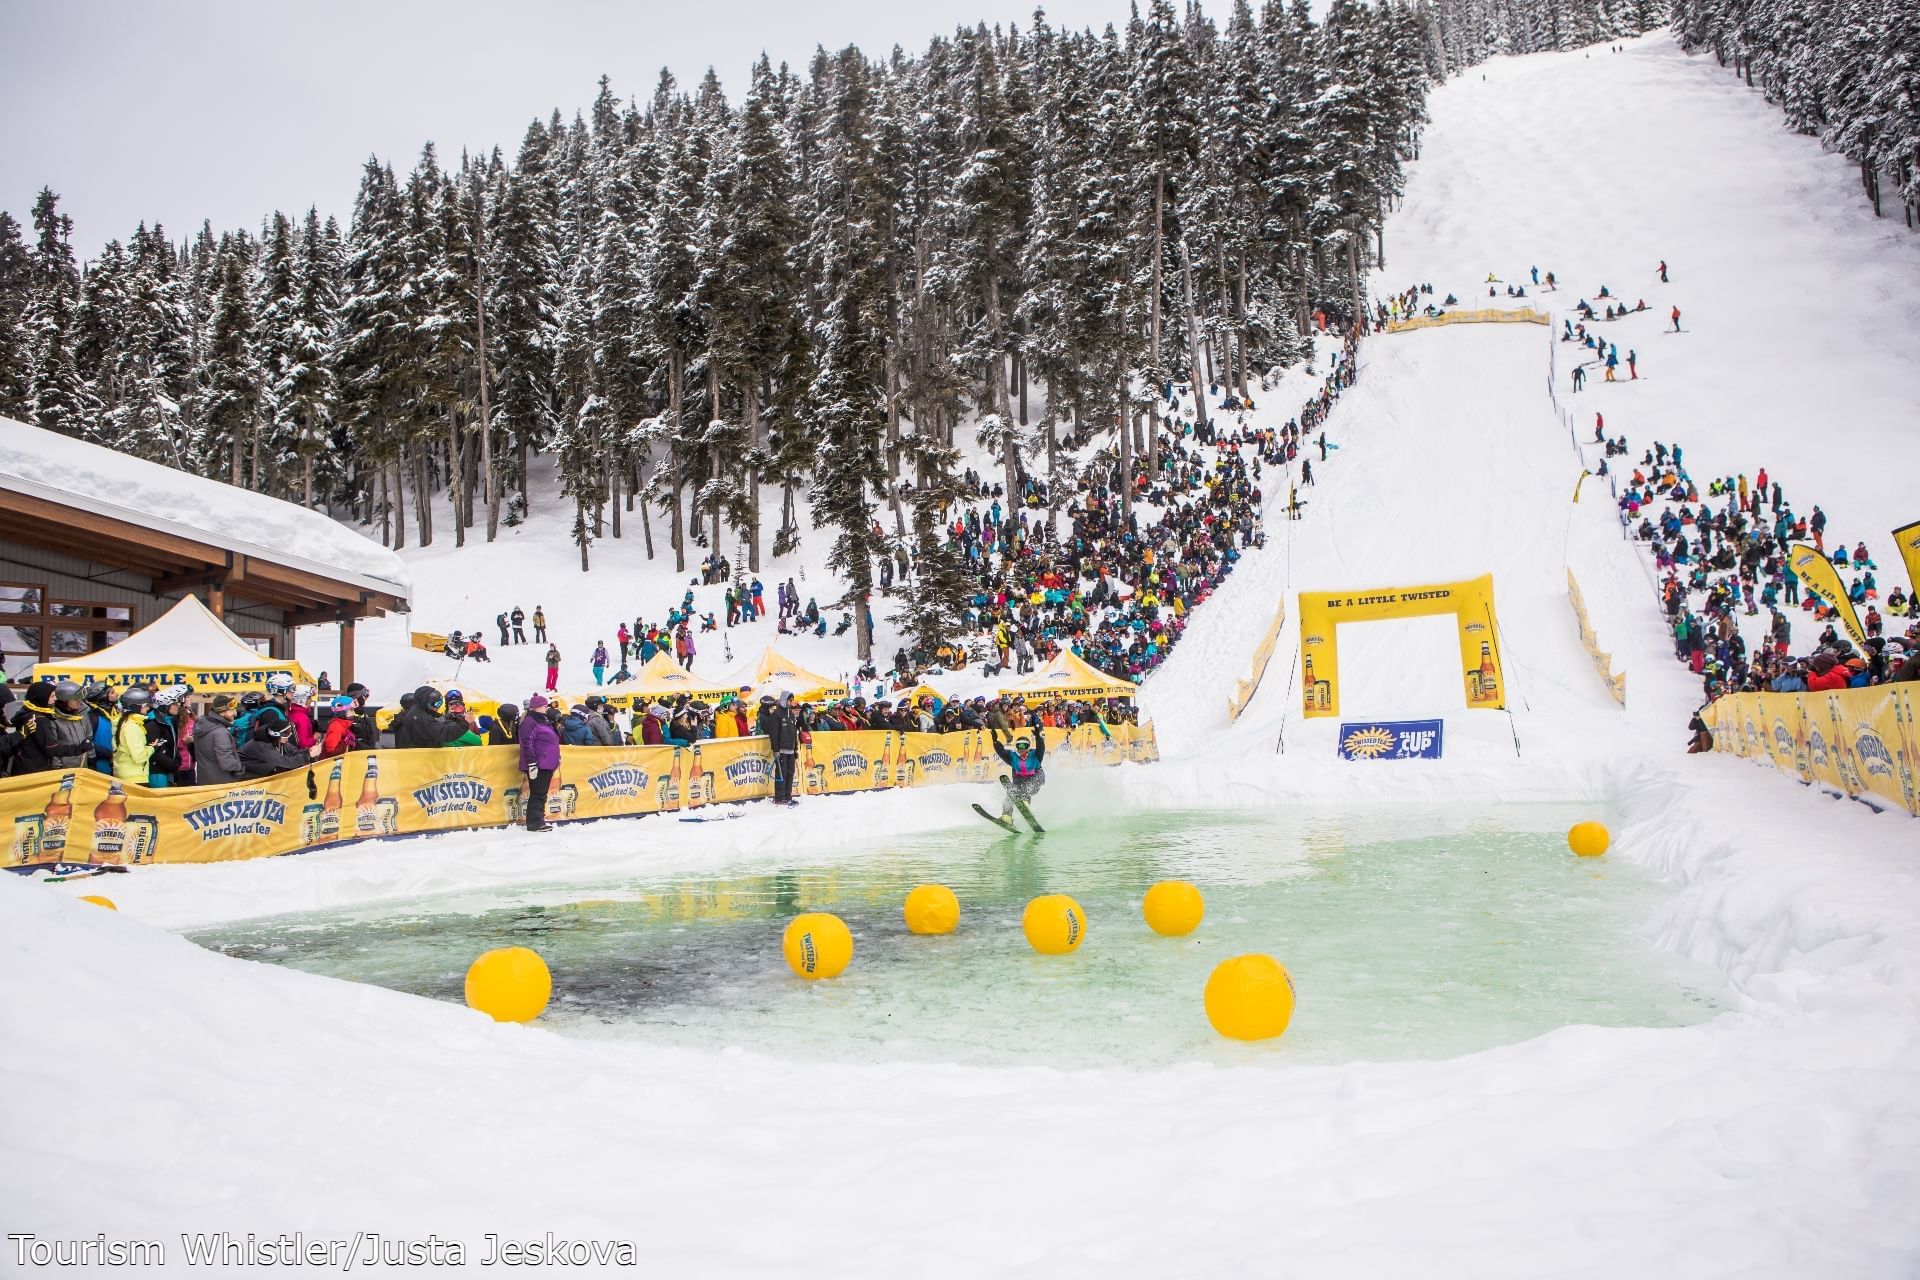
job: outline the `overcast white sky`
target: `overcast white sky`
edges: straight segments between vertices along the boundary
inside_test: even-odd
[[[559,107],[567,118],[589,105],[603,71],[621,98],[649,98],[662,65],[691,87],[711,64],[737,102],[760,51],[803,70],[815,46],[858,44],[877,57],[897,43],[916,53],[932,35],[981,20],[1030,26],[1031,0],[635,0],[323,0],[297,5],[277,0],[0,0],[0,206],[26,225],[39,188],[51,185],[74,222],[74,249],[85,260],[110,238],[125,239],[139,221],[160,221],[177,240],[210,217],[215,228],[255,227],[270,210],[302,211],[311,204],[348,222],[361,164],[371,152],[408,169],[428,138],[449,158],[498,145],[511,159],[530,120]],[[1124,23],[1128,0],[1048,0],[1048,22],[1070,28]]]

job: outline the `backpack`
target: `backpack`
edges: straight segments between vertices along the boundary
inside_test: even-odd
[[[251,737],[260,709],[256,708],[237,717],[230,726],[230,733],[236,750],[245,746]]]

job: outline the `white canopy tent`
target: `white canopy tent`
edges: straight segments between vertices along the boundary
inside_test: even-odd
[[[187,595],[155,621],[119,643],[84,656],[36,664],[33,679],[96,681],[119,687],[135,684],[187,684],[195,693],[242,692],[263,688],[269,675],[284,671],[300,682],[309,679],[297,662],[263,656],[214,616],[196,596]]]

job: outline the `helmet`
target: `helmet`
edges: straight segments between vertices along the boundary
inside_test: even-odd
[[[292,693],[295,687],[295,682],[292,676],[284,672],[275,672],[267,677],[265,687],[270,694],[277,695]]]
[[[251,691],[241,696],[239,706],[243,712],[256,710],[267,702],[266,696],[257,691]]]
[[[145,689],[135,687],[126,689],[120,696],[119,705],[122,710],[132,714],[146,710],[152,700],[152,696]]]
[[[94,704],[105,703],[111,703],[113,699],[112,691],[106,684],[96,681],[89,681],[81,688],[81,696],[86,702]]]
[[[332,698],[331,703],[336,712],[352,709],[355,704],[355,700],[352,696],[344,695],[339,695]]]
[[[445,701],[449,703],[459,703],[464,704],[464,697],[462,691],[456,688],[446,690]]]
[[[183,701],[191,691],[187,686],[180,683],[163,688],[153,695],[153,701],[156,706],[163,707],[172,707]]]
[[[312,697],[315,691],[314,686],[303,683],[298,683],[293,686],[291,691],[294,698],[299,701],[304,701]]]
[[[55,701],[76,701],[81,699],[83,695],[82,686],[71,680],[63,679],[54,684],[52,691],[52,696]]]

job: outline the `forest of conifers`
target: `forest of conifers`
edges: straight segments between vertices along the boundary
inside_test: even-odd
[[[606,78],[586,113],[532,122],[514,154],[441,156],[430,143],[407,170],[370,158],[348,226],[318,211],[268,214],[256,230],[200,230],[184,243],[147,224],[79,266],[55,193],[43,190],[27,227],[0,212],[0,413],[361,521],[392,546],[485,532],[525,515],[529,455],[552,455],[585,565],[595,540],[624,534],[684,565],[689,545],[740,545],[750,566],[804,536],[801,495],[856,590],[876,553],[934,552],[963,446],[986,449],[1011,490],[1030,473],[1057,495],[1108,483],[1127,501],[1133,456],[1158,448],[1156,385],[1168,380],[1238,387],[1302,358],[1311,314],[1357,311],[1366,273],[1387,260],[1380,227],[1418,150],[1429,86],[1495,52],[1567,47],[1642,30],[1666,16],[1653,0],[1334,0],[1316,22],[1303,0],[1236,1],[1225,21],[1155,0],[1104,32],[982,26],[932,40],[920,54],[819,50],[801,73],[762,58],[736,103],[712,72],[689,90],[664,71],[648,97],[623,102]],[[761,528],[762,490],[782,495],[772,529]],[[1097,444],[1088,475],[1069,451]]]

